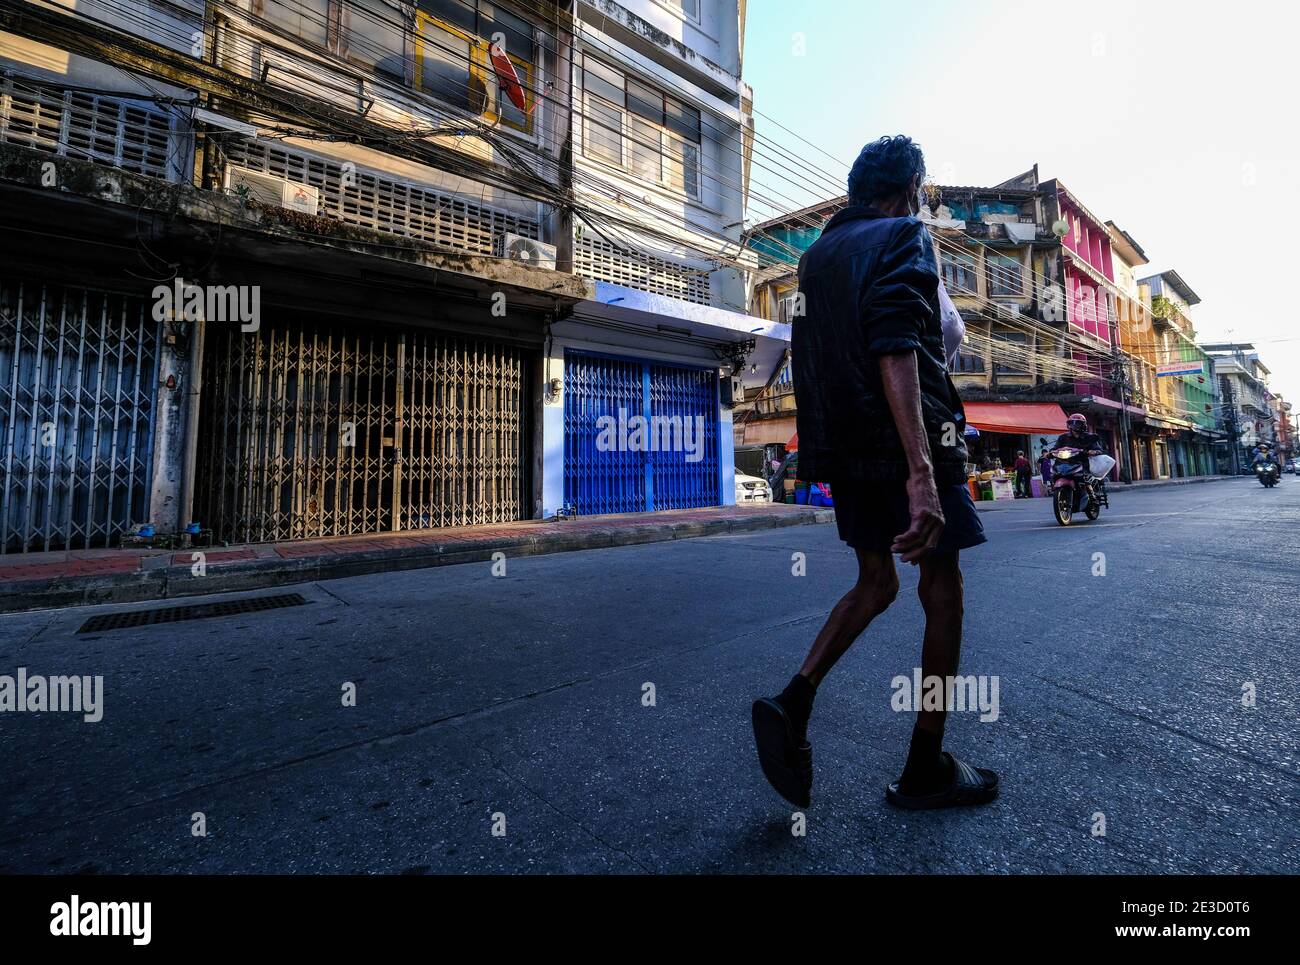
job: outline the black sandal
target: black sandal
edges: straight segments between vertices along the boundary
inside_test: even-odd
[[[800,807],[809,807],[812,782],[812,747],[807,741],[798,746],[795,741],[792,720],[780,703],[770,698],[760,698],[752,704],[752,719],[755,742],[762,771],[773,788],[790,803]]]
[[[900,792],[898,781],[887,786],[886,797],[890,803],[901,808],[917,810],[964,806],[976,806],[988,804],[998,796],[999,783],[997,774],[991,770],[973,767],[957,759],[947,752],[942,753],[952,767],[952,783],[942,791],[921,795],[905,795]]]

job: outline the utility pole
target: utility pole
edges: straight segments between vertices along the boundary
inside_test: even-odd
[[[573,55],[577,22],[577,6],[576,1],[563,5],[557,3],[555,9],[556,44],[553,101],[556,105],[554,127],[555,142],[559,145],[557,180],[563,203],[553,207],[551,218],[551,239],[556,248],[556,271],[572,274],[574,269],[574,150],[573,127],[574,98],[573,75]]]
[[[1240,439],[1237,426],[1236,409],[1233,390],[1229,381],[1225,380],[1220,384],[1226,396],[1226,403],[1225,407],[1230,436],[1229,443],[1229,448],[1232,455],[1232,468],[1234,476],[1240,473],[1239,454]]]
[[[1128,388],[1127,371],[1122,355],[1116,345],[1112,371],[1112,381],[1118,392],[1121,409],[1120,415],[1121,455],[1120,466],[1122,483],[1132,484],[1132,459],[1130,441],[1130,416],[1128,408]]]

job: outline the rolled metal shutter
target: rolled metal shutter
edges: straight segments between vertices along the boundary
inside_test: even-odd
[[[718,456],[718,401],[716,375],[713,370],[644,362],[572,350],[565,354],[565,454],[564,489],[566,505],[579,514],[588,515],[711,506],[721,504]],[[666,430],[677,442],[673,445],[635,449],[602,441],[602,424],[625,428],[633,417],[641,417],[647,427],[645,439],[663,438]]]
[[[0,279],[0,507],[0,552],[49,551],[107,546],[147,519],[161,324],[153,319],[146,301],[128,295]]]

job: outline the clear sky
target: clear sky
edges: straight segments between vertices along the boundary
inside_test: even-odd
[[[938,183],[990,185],[1038,165],[1041,179],[1060,178],[1093,213],[1131,233],[1152,260],[1138,275],[1174,268],[1203,300],[1191,312],[1200,340],[1254,340],[1273,374],[1270,387],[1300,404],[1300,341],[1291,289],[1300,284],[1290,240],[1300,174],[1300,58],[1297,4],[1251,0],[1211,5],[1143,0],[1092,0],[1086,3],[959,0],[749,0],[744,76],[754,89],[757,131],[827,172],[843,192],[843,176],[862,144],[883,134],[907,133],[923,145],[930,174]],[[814,185],[756,166],[754,192],[807,204],[815,199]],[[838,163],[774,125],[776,121],[837,159]],[[815,194],[832,195],[824,178]]]

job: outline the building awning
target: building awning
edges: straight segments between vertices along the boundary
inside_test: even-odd
[[[1065,414],[1057,403],[971,402],[963,403],[967,424],[984,431],[1014,434],[1059,434],[1067,431]]]
[[[765,385],[773,372],[782,364],[791,339],[791,326],[723,308],[699,304],[597,280],[595,298],[579,301],[568,318],[555,324],[555,334],[560,337],[587,337],[582,328],[583,324],[616,325],[624,332],[635,333],[658,342],[648,342],[646,347],[661,352],[664,339],[689,344],[714,356],[714,347],[734,343],[752,343],[744,357],[747,363],[739,373],[746,387],[756,388]],[[725,363],[720,357],[715,363],[720,366]]]

